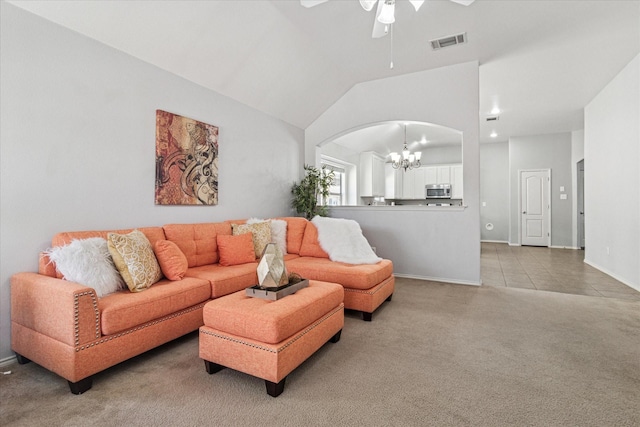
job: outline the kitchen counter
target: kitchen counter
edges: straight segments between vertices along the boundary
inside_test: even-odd
[[[359,210],[391,211],[436,211],[440,212],[445,211],[449,211],[453,212],[460,211],[464,211],[468,206],[438,206],[416,205],[397,205],[393,206],[387,205],[354,205],[352,206],[330,206],[330,209],[337,212],[354,209]]]

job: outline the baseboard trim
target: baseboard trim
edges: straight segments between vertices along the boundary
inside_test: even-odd
[[[446,283],[466,285],[475,286],[481,286],[481,282],[468,281],[443,278],[427,276],[423,276],[404,274],[394,273],[394,276],[397,277],[413,279],[433,281]]]
[[[578,250],[581,248],[570,246],[550,246],[550,248],[559,249],[565,249]]]
[[[0,369],[1,369],[14,363],[17,362],[17,359],[15,355],[2,359],[0,359]]]
[[[629,282],[625,279],[618,276],[612,272],[586,259],[585,258],[583,262],[600,271],[606,274],[637,291],[640,292],[640,284],[633,284]]]
[[[481,243],[501,243],[506,244],[510,243],[508,241],[498,240],[481,240]]]

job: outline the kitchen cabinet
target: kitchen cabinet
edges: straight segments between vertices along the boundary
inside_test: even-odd
[[[457,165],[451,165],[451,199],[463,199],[463,168],[462,164]]]
[[[364,152],[360,154],[360,181],[359,185],[360,191],[360,197],[374,197],[383,196],[385,192],[385,169],[384,171],[385,158],[374,152]]]
[[[425,185],[430,184],[450,184],[452,191],[451,199],[462,199],[463,193],[463,173],[462,164],[442,165],[435,165],[417,168],[418,169],[410,169],[405,172],[403,168],[397,169],[393,169],[391,164],[385,164],[385,190],[384,195],[386,199],[409,199],[418,200],[425,199]]]
[[[420,168],[414,169],[410,171],[413,175],[413,184],[412,199],[425,199],[425,187],[426,183],[425,179],[426,173],[426,168]]]
[[[414,181],[415,174],[414,176],[413,170],[409,170],[405,171],[401,168],[400,170],[402,175],[402,184],[401,189],[402,187],[401,199],[412,199],[414,191]]]
[[[403,174],[403,169],[394,169],[391,163],[385,163],[384,167],[385,169],[385,191],[384,195],[385,199],[398,199],[402,198],[402,194]]]
[[[425,184],[451,184],[451,165],[439,165],[437,166],[429,166],[425,167]]]

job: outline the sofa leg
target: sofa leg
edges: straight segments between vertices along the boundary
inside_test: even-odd
[[[372,313],[366,312],[362,312],[362,317],[364,321],[372,321]]]
[[[205,360],[205,367],[208,374],[214,374],[218,372],[223,369],[224,369],[224,366]]]
[[[267,380],[265,380],[265,381],[267,392],[270,396],[275,397],[279,396],[283,391],[285,385],[286,377],[276,384]]]
[[[390,302],[392,299],[393,293],[390,295],[389,295],[385,301]]]
[[[331,337],[329,341],[332,343],[336,343],[340,340],[341,336],[342,329],[336,333],[333,337]]]
[[[17,353],[15,353],[16,355],[17,362],[22,365],[26,364],[31,362],[31,360]]]
[[[88,377],[77,382],[68,381],[71,393],[78,395],[88,391],[92,386],[93,377]]]

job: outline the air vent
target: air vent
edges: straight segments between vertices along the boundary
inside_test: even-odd
[[[493,116],[492,117],[488,117],[487,116],[486,121],[495,121],[499,120],[499,116]]]
[[[444,37],[439,39],[431,40],[430,41],[433,50],[437,50],[448,47],[454,46],[460,44],[466,43],[467,40],[466,33],[461,33],[461,34]]]

